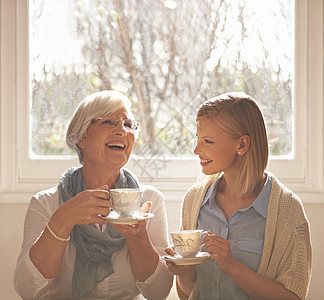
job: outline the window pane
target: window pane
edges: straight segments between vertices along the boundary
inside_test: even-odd
[[[125,93],[132,101],[136,118],[141,124],[140,138],[135,146],[135,154],[146,157],[158,157],[162,155],[192,155],[195,139],[195,113],[198,105],[205,99],[230,91],[243,91],[251,95],[261,104],[267,124],[271,156],[293,156],[293,143],[294,9],[294,0],[200,1],[160,0],[152,1],[58,0],[54,1],[30,0],[30,75],[31,97],[31,155],[69,155],[73,153],[65,146],[64,136],[67,124],[75,107],[87,94],[104,89],[113,89]]]

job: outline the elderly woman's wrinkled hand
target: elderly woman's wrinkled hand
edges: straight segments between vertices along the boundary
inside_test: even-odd
[[[100,219],[100,215],[105,216],[109,215],[111,209],[111,205],[109,199],[109,194],[107,185],[98,189],[86,190],[81,192],[66,202],[59,208],[55,214],[57,215],[67,222],[71,224],[71,226],[87,224],[94,223],[100,224],[104,224],[107,222],[101,218]]]
[[[120,232],[126,236],[134,236],[138,237],[142,234],[146,234],[146,225],[147,221],[146,220],[142,220],[135,224],[110,224]],[[147,201],[142,206],[138,211],[146,213],[150,210],[152,203],[153,202]]]

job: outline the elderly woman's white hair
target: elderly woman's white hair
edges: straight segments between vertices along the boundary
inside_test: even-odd
[[[108,115],[113,113],[122,108],[126,108],[128,112],[132,115],[131,110],[131,103],[129,99],[121,93],[114,91],[108,90],[97,92],[86,97],[78,106],[75,110],[72,117],[67,130],[66,135],[66,142],[68,146],[77,152],[79,159],[80,163],[83,164],[82,152],[78,145],[78,142],[82,141],[86,134],[87,130],[90,125],[92,121],[99,117]]]

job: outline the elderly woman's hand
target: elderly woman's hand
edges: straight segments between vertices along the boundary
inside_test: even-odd
[[[147,234],[146,227],[146,220],[142,220],[135,224],[110,224],[120,232],[126,236],[134,236],[138,237],[142,234]],[[146,201],[139,210],[141,212],[148,213],[152,204],[150,201]]]
[[[103,224],[107,222],[98,216],[105,216],[109,215],[111,209],[111,205],[109,199],[109,195],[108,188],[106,185],[102,187],[97,189],[89,190],[82,191],[59,207],[55,213],[52,218],[56,218],[68,225],[72,228],[76,225],[80,225],[94,223]]]

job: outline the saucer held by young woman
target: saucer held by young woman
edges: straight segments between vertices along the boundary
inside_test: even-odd
[[[207,252],[200,252],[194,257],[183,257],[177,254],[175,256],[171,256],[167,255],[163,256],[163,259],[167,261],[169,261],[175,264],[176,265],[197,265],[201,263],[210,257],[210,254]]]
[[[119,214],[113,211],[111,211],[109,215],[106,217],[100,216],[104,219],[114,224],[137,224],[139,221],[152,218],[155,215],[152,213],[142,212],[138,211],[135,213],[130,217],[120,217]]]

